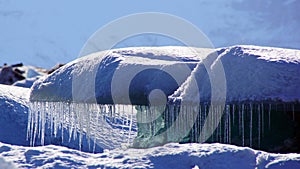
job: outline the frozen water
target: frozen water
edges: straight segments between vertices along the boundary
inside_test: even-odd
[[[32,146],[35,145],[36,136],[41,139],[41,144],[44,145],[44,139],[46,134],[51,134],[54,138],[58,137],[62,143],[69,142],[77,139],[78,135],[77,134],[79,131],[78,145],[81,150],[83,134],[84,136],[85,134],[88,140],[94,140],[94,143],[103,148],[109,148],[109,149],[127,145],[132,142],[137,130],[136,125],[136,119],[134,111],[133,106],[121,105],[101,105],[95,104],[73,103],[51,102],[30,102],[30,109],[28,118],[28,131],[27,136]],[[95,148],[95,145],[90,145],[90,141],[88,141],[88,146],[91,150]],[[65,138],[63,132],[68,131],[69,133],[68,138]],[[49,132],[51,133],[45,133],[45,126]],[[58,133],[63,133],[58,136]]]

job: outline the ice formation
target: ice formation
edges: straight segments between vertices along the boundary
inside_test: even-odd
[[[172,94],[184,81],[202,57],[206,56],[211,50],[205,49],[198,52],[204,54],[200,56],[195,55],[189,48],[181,47],[174,48],[170,47],[156,48],[145,48],[131,48],[116,50],[99,52],[76,60],[70,63],[46,77],[36,82],[31,90],[30,101],[31,99],[28,127],[28,137],[31,141],[31,145],[34,145],[36,137],[39,137],[43,144],[45,126],[51,129],[50,135],[56,136],[59,129],[63,133],[67,128],[69,133],[69,138],[61,138],[62,141],[70,141],[70,139],[78,137],[74,133],[79,130],[79,147],[83,133],[88,137],[93,138],[100,147],[107,148],[115,148],[132,142],[136,135],[136,110],[139,107],[134,105],[144,105],[149,104],[147,98],[153,89],[159,88],[167,95]],[[126,81],[130,82],[126,88]],[[124,99],[127,94],[128,100]],[[114,87],[112,84],[115,79]]]
[[[44,145],[44,141],[47,129],[55,138],[59,136],[60,142],[67,143],[78,139],[79,149],[81,149],[82,145],[83,135],[86,135],[88,141],[88,147],[90,151],[94,151],[96,145],[104,149],[109,149],[124,146],[128,146],[132,141],[136,135],[136,127],[135,114],[132,106],[116,105],[101,105],[95,104],[52,102],[31,102],[30,105],[29,117],[27,129],[27,137],[30,141],[30,145],[34,146],[37,138],[41,139],[41,144]],[[93,140],[93,144],[89,142]],[[63,137],[67,135],[68,138]],[[67,134],[63,133],[67,131]]]
[[[136,147],[149,147],[164,144],[168,142],[216,142],[229,143],[258,148],[278,144],[268,141],[274,138],[277,142],[281,142],[290,137],[290,133],[281,135],[280,138],[272,134],[281,130],[294,131],[290,118],[296,120],[299,112],[300,85],[300,52],[296,50],[249,46],[235,46],[216,50],[215,53],[207,49],[195,49],[200,55],[190,52],[191,48],[179,47],[134,48],[120,49],[97,53],[74,61],[35,83],[31,90],[31,102],[28,126],[28,135],[33,146],[35,138],[39,137],[43,141],[45,127],[51,128],[54,137],[59,130],[67,129],[69,137],[61,139],[67,141],[78,136],[80,145],[82,135],[87,135],[88,138],[106,140],[101,142],[101,146],[107,148],[125,145],[129,143]],[[222,63],[226,82],[225,90],[212,85],[211,77],[218,73],[220,61]],[[273,122],[284,124],[282,128],[272,126]],[[92,79],[84,79],[88,74]],[[74,135],[75,131],[79,131],[80,135]],[[82,83],[74,85],[74,81]],[[217,79],[216,83],[223,83]],[[225,97],[220,93],[226,93]]]

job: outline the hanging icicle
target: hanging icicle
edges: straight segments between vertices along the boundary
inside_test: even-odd
[[[83,139],[85,138],[88,149],[91,150],[91,141],[94,141],[93,150],[94,151],[97,144],[103,148],[114,148],[122,144],[131,144],[136,134],[137,129],[136,128],[136,120],[134,116],[134,110],[131,105],[118,105],[117,107],[109,105],[104,105],[80,103],[43,102],[31,102],[29,106],[27,133],[27,139],[30,140],[30,145],[33,146],[38,142],[42,145],[44,145],[47,137],[47,144],[51,143],[51,139],[61,144],[65,142],[71,142],[71,140],[77,140],[78,142],[79,149],[82,149],[83,144]],[[125,137],[124,132],[126,130],[128,134]],[[107,133],[111,133],[110,137]],[[109,141],[108,137],[112,138]]]

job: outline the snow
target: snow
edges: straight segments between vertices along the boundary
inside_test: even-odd
[[[135,149],[131,148],[127,149],[122,149],[106,150],[105,152],[96,154],[82,152],[58,146],[51,145],[40,147],[24,147],[0,143],[0,157],[8,163],[11,163],[19,168],[108,168],[156,168],[160,169],[167,168],[172,168],[176,169],[189,168],[220,169],[230,168],[233,169],[238,169],[242,168],[246,169],[259,168],[267,168],[272,169],[283,168],[296,169],[300,167],[300,154],[275,154],[259,151],[244,147],[239,147],[231,145],[217,144],[181,144],[173,143],[158,147],[146,149]]]
[[[17,167],[10,162],[5,161],[4,158],[0,158],[0,168],[5,169],[16,169]]]
[[[67,140],[69,134],[65,129],[63,133],[62,130],[57,131],[56,136],[57,137],[53,137],[51,131],[50,127],[45,126],[44,131],[44,135],[43,142],[41,142],[41,137],[39,136],[35,139],[30,139],[27,131],[28,129],[28,112],[30,112],[28,107],[30,106],[29,99],[30,90],[27,88],[12,86],[4,85],[0,85],[0,142],[16,145],[29,146],[33,142],[37,145],[46,144],[44,145],[52,144],[61,145],[75,149],[79,149],[79,131],[74,130],[71,134],[75,137],[73,139]],[[107,127],[103,126],[102,131],[107,131],[104,133],[102,132],[97,139],[97,145],[94,145],[94,140],[91,140],[84,135],[81,136],[81,151],[87,151],[102,152],[103,148],[107,148],[115,142],[109,142],[107,139],[108,137],[113,138],[109,131],[114,130],[109,126],[113,123],[105,123]],[[114,136],[119,140],[123,138],[121,137]],[[65,138],[65,142],[62,142],[61,138]],[[131,132],[134,134],[134,131]]]
[[[9,86],[5,85],[0,85],[0,140],[1,142],[13,144],[18,145],[29,145],[26,139],[27,120],[28,116],[27,111],[28,113],[29,95],[29,89],[25,88]]]
[[[245,147],[241,147],[216,143],[212,144],[187,144],[169,143],[164,145],[146,149],[134,149],[128,144],[137,134],[137,118],[138,111],[151,111],[129,105],[98,105],[91,103],[70,103],[68,99],[60,97],[70,91],[63,91],[66,82],[70,87],[70,75],[79,75],[81,68],[86,71],[95,69],[89,63],[99,63],[99,52],[87,58],[83,58],[70,63],[53,73],[36,82],[32,89],[4,85],[0,85],[0,168],[181,168],[202,168],[206,169],[213,168],[268,168],[272,169],[285,168],[298,169],[300,165],[300,154],[277,154],[260,151]],[[236,46],[217,50],[220,54],[218,58],[225,61],[224,67],[227,78],[229,67],[235,70],[229,73],[239,73],[246,77],[253,67],[258,71],[257,75],[264,82],[268,82],[266,74],[270,76],[274,75],[278,81],[273,81],[275,88],[282,84],[278,82],[289,79],[289,83],[299,84],[298,77],[290,77],[299,73],[299,51],[283,49],[252,46]],[[132,48],[115,50],[106,58],[112,58],[121,61],[121,69],[131,66],[138,68],[149,65],[158,69],[181,64],[188,64],[195,69],[190,76],[186,75],[182,83],[198,72],[199,68],[195,63],[201,64],[211,50],[196,49],[204,55],[197,56],[187,48],[181,47],[165,47],[163,48]],[[226,105],[227,114],[234,108],[241,115],[234,119],[235,115],[224,120],[227,126],[222,132],[227,133],[224,139],[230,143],[230,124],[244,122],[243,118],[244,112],[248,106],[256,106],[260,113],[270,113],[271,106],[263,108],[256,105],[242,104],[238,108],[233,105]],[[29,101],[29,97],[32,91],[51,86],[59,90],[54,90],[61,102]],[[299,98],[293,96],[299,96],[297,88],[291,84],[286,84],[284,96],[280,95],[283,101],[292,101]],[[89,153],[72,149],[72,148],[81,149],[85,151],[93,151],[94,145],[98,146],[95,153]],[[46,146],[26,147],[30,144],[43,145],[43,139]],[[251,67],[244,63],[245,59],[251,63]],[[26,136],[37,138],[26,141]],[[200,110],[207,111],[208,107],[204,106]],[[233,66],[240,67],[239,72],[234,72],[238,70]],[[251,80],[256,80],[256,76],[251,76]],[[245,124],[240,126],[244,132]],[[294,90],[294,94],[290,94],[289,90]],[[136,64],[133,59],[140,61]],[[44,94],[51,91],[44,90]],[[278,95],[282,93],[276,89]],[[60,144],[60,146],[46,144]],[[233,61],[231,66],[226,65]],[[252,87],[253,93],[257,92]],[[51,136],[56,135],[56,140]],[[111,62],[105,62],[107,66]],[[28,112],[29,106],[32,112]],[[75,111],[69,111],[71,107]],[[274,91],[272,96],[277,95]],[[217,110],[218,106],[212,108]],[[30,130],[26,132],[28,126]],[[257,130],[254,127],[250,129]]]
[[[95,103],[95,97],[98,103],[107,104],[111,104],[113,99],[115,104],[130,104],[128,96],[129,87],[136,89],[129,94],[134,98],[129,98],[138,104],[145,104],[145,102],[138,97],[142,92],[146,92],[160,85],[165,81],[172,82],[173,77],[175,81],[174,84],[168,84],[165,88],[164,92],[170,94],[190,75],[191,69],[193,69],[201,58],[206,56],[212,49],[206,49],[198,50],[193,48],[179,47],[139,47],[134,48],[114,49],[116,50],[98,52],[78,59],[69,63],[50,75],[37,81],[32,88],[30,99],[32,101],[41,101],[86,102]],[[129,79],[133,80],[138,73],[142,73],[140,79],[135,79],[137,83],[129,84]],[[161,76],[165,72],[171,74],[171,77]],[[141,84],[141,80],[146,81]],[[197,56],[193,50],[196,50]],[[151,71],[153,69],[159,71]],[[148,72],[144,70],[149,70]]]
[[[210,77],[207,72],[211,72],[213,76],[222,76],[218,74],[219,67],[216,63],[221,62],[225,73],[226,87],[226,101],[227,103],[242,102],[254,102],[258,101],[273,102],[277,101],[288,102],[296,102],[300,100],[300,89],[298,85],[300,82],[300,51],[288,49],[252,46],[232,46],[234,47],[221,48],[216,51],[219,53],[218,57],[208,57],[198,64],[197,68],[193,71],[191,76],[178,88],[170,98],[184,100],[187,102],[194,102],[199,97],[202,102],[209,102],[212,92],[212,85]],[[222,93],[223,91],[221,87],[222,82],[218,82],[220,86],[214,86],[216,101],[224,99],[220,96],[225,96]],[[209,70],[205,71],[205,62],[212,62]],[[196,78],[197,88],[193,82]],[[205,61],[207,60],[214,60],[212,61]],[[200,93],[200,96],[196,95]]]
[[[46,75],[46,70],[44,69],[31,66],[23,66],[21,62],[20,64],[5,66],[2,69],[0,66],[0,78],[1,84],[5,84],[17,86],[22,87],[30,88],[36,80],[40,78],[42,76]]]
[[[29,88],[33,85],[34,82],[40,78],[41,77],[34,77],[30,78],[27,78],[23,80],[15,82],[13,85],[14,86],[22,87]]]
[[[204,102],[208,102],[211,94],[211,80],[207,73],[208,71],[213,75],[218,76],[219,65],[215,64],[220,61],[225,73],[226,91],[226,102],[259,101],[265,100],[292,102],[299,100],[300,92],[298,85],[300,82],[299,71],[300,73],[300,50],[265,47],[249,46],[234,46],[232,47],[221,48],[216,51],[220,55],[212,56],[207,54],[212,51],[208,49],[203,49],[179,47],[142,47],[118,49],[96,53],[90,55],[73,61],[49,76],[41,79],[33,86],[30,99],[33,101],[61,101],[95,102],[95,96],[98,103],[110,104],[114,103],[125,104],[145,104],[139,96],[160,85],[164,87],[164,91],[169,97],[177,88],[177,90],[170,98],[180,98],[186,100],[190,100],[196,98],[196,94],[200,93],[200,100]],[[155,72],[146,72],[144,76],[140,75],[137,83],[131,84],[137,74],[148,69],[156,69],[164,71],[171,75],[176,81],[175,85],[168,81],[168,86],[162,85],[166,77],[161,75],[161,71]],[[191,86],[193,79],[197,81],[199,92]],[[219,82],[219,86],[214,87],[217,92],[225,93]],[[192,76],[188,77],[198,61],[197,68],[192,72]],[[126,93],[130,90],[128,86],[134,88],[133,93]],[[132,95],[130,103],[127,95]],[[71,86],[76,89],[71,90],[69,86]],[[223,94],[215,94],[221,97]],[[196,55],[192,50],[198,52]],[[205,69],[211,66],[210,70]],[[203,65],[206,61],[208,65]],[[140,80],[145,81],[143,84]]]

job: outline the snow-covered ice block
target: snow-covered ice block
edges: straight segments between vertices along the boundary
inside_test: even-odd
[[[258,102],[300,102],[300,50],[252,46],[232,46],[234,47],[221,48],[217,50],[218,54],[218,57],[208,57],[198,64],[197,68],[193,71],[191,76],[184,82],[170,98],[175,100],[178,99],[190,103],[197,101],[209,103],[210,101],[217,102],[225,98],[227,103]],[[220,62],[222,63],[225,75],[225,82],[222,81],[212,84],[210,76],[221,76],[217,70]],[[225,95],[221,95],[224,91],[220,87],[223,82],[226,87],[226,91]],[[204,64],[203,64],[207,59],[210,64],[208,71]],[[195,87],[195,83],[192,83],[192,80],[196,80],[198,86]],[[214,100],[212,100],[212,89],[214,89]],[[200,97],[199,100],[195,98]]]
[[[30,99],[32,103],[29,124],[37,126],[29,128],[33,137],[35,128],[39,128],[43,134],[43,127],[47,118],[54,127],[54,135],[59,128],[67,127],[71,137],[73,131],[80,131],[81,134],[86,132],[88,138],[93,137],[97,139],[97,135],[109,136],[107,130],[117,134],[113,137],[106,137],[117,142],[112,144],[105,144],[108,148],[116,147],[132,141],[133,136],[138,135],[134,142],[134,146],[141,147],[148,147],[160,145],[169,142],[204,142],[214,131],[215,141],[231,143],[231,138],[240,137],[236,144],[253,146],[254,139],[257,147],[262,147],[266,145],[261,144],[261,139],[266,127],[264,123],[267,115],[270,127],[271,112],[278,112],[278,108],[285,110],[279,118],[288,118],[288,112],[296,120],[295,112],[299,112],[299,105],[300,91],[298,87],[300,83],[300,55],[298,50],[251,46],[234,46],[215,50],[180,47],[151,47],[118,49],[96,53],[76,60],[68,64],[46,77],[37,81],[31,89]],[[166,109],[159,107],[165,103],[160,97],[150,95],[157,89],[161,89],[169,100]],[[235,133],[231,132],[235,119],[240,119],[237,128],[244,132]],[[211,119],[215,127],[211,125],[203,129],[206,124],[206,119]],[[212,77],[217,77],[222,76],[212,85]],[[286,103],[291,105],[277,106],[277,103]],[[209,109],[213,110],[213,115],[207,115]],[[258,131],[253,131],[254,124],[258,126]],[[159,104],[153,107],[149,98],[155,101],[153,105]],[[126,133],[124,137],[120,137],[119,133]],[[218,104],[223,100],[226,105]],[[107,129],[101,133],[100,129]],[[129,104],[134,105],[128,109]],[[172,105],[174,100],[177,105]],[[96,124],[101,120],[101,125]],[[135,105],[147,105],[140,107]],[[189,104],[179,104],[184,102]],[[118,105],[118,110],[114,107]],[[132,135],[131,130],[135,130]],[[79,135],[79,145],[81,139]],[[157,92],[158,96],[162,94]]]
[[[232,46],[234,47],[221,48],[216,51],[219,55],[209,54],[213,50],[182,47],[146,47],[118,49],[96,53],[76,60],[68,64],[52,74],[40,80],[34,84],[31,91],[30,100],[35,101],[94,102],[96,97],[97,103],[106,104],[147,104],[147,96],[154,89],[158,88],[163,90],[167,96],[173,94],[170,98],[175,98],[193,102],[199,92],[201,102],[209,102],[211,98],[211,75],[219,76],[215,70],[219,68],[218,62],[221,61],[225,75],[225,82],[222,82],[214,84],[215,99],[225,99],[223,98],[218,98],[218,92],[225,92],[219,88],[218,84],[225,83],[226,88],[226,102],[265,101],[277,101],[290,102],[299,101],[300,97],[300,88],[298,87],[300,83],[300,51],[296,50],[266,47],[248,46]],[[196,80],[198,87],[192,86],[191,80]],[[198,62],[197,68],[192,73],[191,77],[187,78],[193,69]],[[190,50],[194,50],[203,55],[196,55]],[[130,94],[130,103],[125,98]],[[186,67],[190,67],[190,71],[186,71]],[[208,63],[205,68],[204,62]]]
[[[147,104],[147,96],[153,89],[160,88],[167,96],[171,94],[183,83],[200,60],[206,56],[212,50],[208,49],[199,49],[183,47],[138,47],[132,48],[117,49],[109,51],[104,51],[92,54],[69,63],[48,76],[37,81],[33,86],[31,90],[30,101],[73,102],[78,102],[95,103],[95,97],[98,104]],[[197,49],[197,54],[193,51]],[[130,100],[128,99],[129,94]]]
[[[85,134],[101,147],[109,149],[119,147],[132,141],[136,135],[136,109],[133,105],[148,105],[148,95],[156,97],[164,95],[164,102],[155,102],[159,104],[166,103],[167,96],[174,92],[185,80],[199,61],[209,53],[212,49],[199,49],[183,47],[139,47],[135,48],[117,49],[109,51],[104,51],[92,54],[69,63],[47,76],[35,82],[31,89],[30,100],[29,126],[30,137],[35,138],[37,133],[41,133],[41,141],[43,144],[45,123],[51,124],[52,133],[55,137],[57,132],[64,128],[68,128],[69,137],[61,140],[70,140],[77,136],[72,135],[73,132],[80,131],[79,140],[79,146],[81,149],[81,138]],[[150,93],[155,89],[159,89],[164,92],[158,92],[158,96]]]

